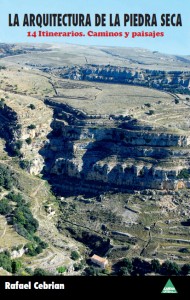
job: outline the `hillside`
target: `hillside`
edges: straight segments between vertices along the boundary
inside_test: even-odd
[[[20,193],[29,207],[33,216],[40,223],[36,233],[48,246],[36,256],[28,256],[26,251],[19,254],[13,253],[15,248],[26,249],[28,242],[37,243],[34,237],[23,236],[14,223],[8,221],[18,208],[10,201],[11,212],[0,216],[0,228],[1,250],[10,250],[12,257],[20,256],[23,264],[22,272],[28,274],[27,268],[35,269],[39,267],[58,275],[57,267],[64,267],[67,274],[80,274],[88,264],[88,259],[93,253],[108,257],[112,268],[121,259],[139,257],[147,261],[156,258],[161,262],[168,259],[176,261],[181,265],[189,261],[190,245],[189,235],[190,139],[189,131],[190,125],[190,57],[167,55],[142,49],[93,47],[67,45],[9,44],[0,44],[1,55],[0,70],[0,118],[1,122],[0,135],[0,166],[6,166],[16,178],[10,186],[1,184],[1,203],[4,198],[9,199],[9,192]],[[80,254],[79,260],[72,259],[73,250]]]

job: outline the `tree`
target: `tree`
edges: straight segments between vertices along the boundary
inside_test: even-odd
[[[27,128],[31,130],[36,128],[36,125],[32,124],[27,127]]]
[[[10,213],[12,209],[10,205],[9,204],[7,199],[2,199],[0,202],[0,214],[5,215],[9,214]]]
[[[122,262],[123,267],[127,269],[128,273],[131,273],[133,269],[133,267],[132,263],[128,258],[124,258]]]
[[[62,274],[66,272],[67,270],[68,269],[64,266],[60,266],[62,267],[58,267],[57,270],[59,274]]]
[[[177,176],[177,179],[189,179],[190,173],[188,169],[182,169]]]
[[[179,99],[176,99],[174,100],[176,105],[177,104],[179,103]]]
[[[151,272],[151,264],[148,262],[138,257],[134,257],[136,258],[133,258],[132,263],[133,267],[133,271],[134,275],[140,274],[138,275],[143,275],[147,273]]]
[[[152,115],[156,112],[154,110],[149,110],[149,115]]]
[[[26,160],[21,160],[19,163],[20,167],[23,169],[27,169],[30,165],[30,161]]]
[[[25,140],[28,145],[29,145],[33,142],[32,141],[31,137],[30,137]]]
[[[10,192],[7,196],[6,194],[6,198],[12,201],[18,203],[16,204],[21,205],[25,203],[25,202],[21,194],[19,193],[17,194],[13,192]]]
[[[184,264],[181,269],[182,275],[186,275],[185,276],[189,274],[190,274],[190,264]]]
[[[79,253],[76,251],[72,251],[71,254],[71,259],[76,260],[78,260],[80,257]]]
[[[36,254],[39,254],[43,252],[43,250],[41,246],[39,245],[38,245],[35,250]]]
[[[160,272],[161,266],[159,260],[155,259],[154,258],[151,262],[151,267],[153,272],[158,273]]]
[[[149,108],[151,107],[151,104],[149,103],[145,103],[144,105]]]
[[[85,268],[84,273],[85,276],[97,276],[99,270],[96,270],[98,269],[92,266]]]
[[[43,269],[39,268],[36,268],[34,271],[33,275],[36,276],[45,276],[50,275],[48,272]]]
[[[5,251],[1,253],[0,254],[0,267],[1,267],[9,272],[12,272],[12,268],[11,263],[10,253],[6,251]]]
[[[14,274],[18,273],[18,272],[20,269],[22,265],[22,263],[18,260],[13,260],[11,265],[12,267],[12,273]]]
[[[174,262],[172,262],[168,260],[166,261],[162,264],[162,266],[161,270],[164,275],[179,275],[180,271],[179,266]]]
[[[126,267],[121,267],[118,274],[122,276],[128,276],[129,274],[128,268]]]
[[[28,107],[33,110],[36,108],[34,104],[30,104]]]

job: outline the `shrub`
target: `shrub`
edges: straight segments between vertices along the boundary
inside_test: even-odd
[[[35,242],[28,243],[25,245],[25,249],[29,249],[27,251],[27,255],[31,256],[35,256],[43,252],[43,249],[47,248],[48,244],[42,241],[39,237],[35,236],[34,235],[33,239]]]
[[[43,252],[43,250],[41,246],[40,245],[36,247],[35,252],[37,254],[39,254]]]
[[[179,103],[179,99],[175,99],[175,104],[178,104]]]
[[[90,266],[86,268],[85,269],[83,275],[86,276],[96,276],[97,275],[99,271],[98,268],[92,267],[94,266]]]
[[[29,145],[33,142],[32,141],[31,137],[30,137],[25,140],[28,145]]]
[[[18,273],[18,272],[20,269],[22,265],[22,263],[18,260],[13,260],[11,264],[12,269],[12,273],[14,274]]]
[[[0,202],[0,214],[5,215],[9,214],[10,213],[12,209],[10,205],[9,204],[7,199],[2,199]]]
[[[149,115],[152,115],[156,112],[154,110],[149,110]]]
[[[9,167],[2,165],[0,165],[0,186],[4,187],[4,188],[9,190],[10,189],[12,188],[13,184],[13,183],[18,186],[18,182],[11,170],[10,171]]]
[[[36,125],[32,124],[27,127],[29,129],[35,129],[36,127]]]
[[[50,275],[49,272],[45,271],[45,270],[40,268],[36,268],[34,271],[33,275],[36,276],[46,276]]]
[[[12,272],[12,266],[11,262],[10,253],[7,251],[3,251],[5,252],[0,253],[0,267],[1,267],[9,272]]]
[[[151,267],[153,272],[158,273],[160,272],[161,266],[159,260],[155,259],[154,258],[151,262]]]
[[[57,270],[58,273],[61,274],[65,273],[67,270],[68,269],[64,266],[60,266],[62,267],[58,267]]]
[[[80,257],[79,253],[76,251],[72,251],[71,254],[71,259],[76,260],[78,260]]]
[[[181,269],[182,275],[188,276],[186,275],[190,274],[190,264],[184,264]]]
[[[25,202],[21,194],[20,193],[16,194],[14,192],[10,192],[6,197],[8,197],[6,198],[14,202],[18,203],[18,205],[21,205],[25,203]]]
[[[151,104],[149,103],[145,103],[144,105],[149,108],[151,107]]]
[[[25,170],[26,169],[30,166],[30,161],[26,160],[21,160],[19,163],[20,167]]]
[[[33,110],[36,108],[34,104],[30,104],[28,107]]]
[[[22,148],[23,142],[21,140],[17,140],[19,141],[16,141],[15,145],[15,149],[21,150],[20,149]]]
[[[169,260],[165,261],[162,265],[161,271],[163,275],[168,275],[166,276],[175,275],[179,275],[180,271],[179,267],[175,262],[167,261]]]
[[[78,263],[80,264],[74,264],[74,270],[77,271],[82,270],[84,266],[84,264],[82,263]]]
[[[14,212],[13,223],[13,225],[19,225],[20,230],[22,227],[31,235],[35,233],[39,225],[38,221],[33,217],[31,212],[29,208],[25,205],[26,206],[22,205],[22,206],[17,207]],[[25,232],[24,230],[23,232]]]
[[[190,173],[188,169],[182,169],[179,174],[178,173],[177,179],[189,179]]]
[[[0,104],[0,109],[4,109],[5,104],[5,100],[2,98],[1,97]]]
[[[10,155],[15,156],[21,156],[21,154],[20,150],[22,147],[23,142],[19,140],[17,140],[9,149],[9,151]]]

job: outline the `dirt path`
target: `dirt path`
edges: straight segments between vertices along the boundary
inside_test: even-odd
[[[54,218],[49,218],[47,213],[43,208],[44,200],[42,203],[38,195],[39,191],[44,188],[45,182],[43,180],[31,194],[30,196],[33,202],[32,209],[33,216],[37,219],[39,223],[39,227],[38,231],[41,238],[49,244],[49,246],[43,253],[32,259],[32,268],[34,269],[38,267],[42,268],[49,271],[55,271],[57,267],[62,266],[70,267],[68,269],[72,269],[73,262],[70,258],[70,254],[72,250],[77,249],[77,243],[68,238],[62,234],[58,231],[55,225],[56,221]]]
[[[7,222],[5,222],[4,225],[5,225],[4,230],[1,236],[0,237],[1,238],[3,238],[5,236],[7,227]]]
[[[45,181],[42,181],[36,189],[30,196],[30,197],[34,198],[39,191],[45,183]]]

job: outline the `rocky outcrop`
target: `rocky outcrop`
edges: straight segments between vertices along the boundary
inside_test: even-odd
[[[175,189],[179,180],[178,175],[189,163],[188,159],[190,152],[190,136],[175,134],[160,131],[139,129],[134,121],[134,128],[130,125],[130,129],[121,128],[120,124],[124,122],[123,120],[117,120],[113,121],[112,126],[106,126],[106,117],[104,120],[104,126],[99,126],[99,119],[93,118],[97,121],[96,126],[90,126],[88,115],[82,116],[79,121],[77,109],[70,111],[67,106],[65,113],[70,113],[70,119],[64,116],[58,109],[65,110],[64,106],[61,107],[54,102],[49,101],[48,104],[52,106],[56,117],[51,125],[53,130],[49,137],[49,141],[41,151],[42,156],[45,156],[46,166],[44,170],[52,183],[64,189],[73,189],[86,191],[115,190],[119,189],[123,191],[137,189]],[[124,121],[132,125],[131,119]],[[62,119],[57,119],[60,114]],[[109,122],[109,116],[107,121]]]
[[[41,102],[34,98],[28,98],[22,95],[17,95],[10,93],[6,93],[0,102],[0,136],[5,139],[6,143],[6,149],[11,156],[16,156],[20,158],[20,164],[22,168],[27,169],[29,173],[37,175],[41,172],[44,166],[44,161],[43,157],[39,154],[39,150],[44,147],[45,141],[46,143],[48,133],[51,131],[50,124],[52,120],[52,110],[48,108],[43,102]],[[29,102],[30,100],[33,105],[31,110],[28,100]]]
[[[108,65],[107,66],[95,65],[83,65],[85,66],[64,67],[57,69],[51,69],[51,72],[56,74],[63,78],[67,79],[80,80],[92,81],[105,82],[125,84],[136,85],[154,88],[170,92],[190,94],[190,72],[188,71],[185,72],[181,71],[166,71],[139,69],[133,69],[125,67],[120,67]],[[48,68],[42,68],[40,69],[46,72],[50,72]]]
[[[21,135],[21,126],[19,123],[18,116],[14,110],[10,107],[3,102],[5,101],[1,101],[0,104],[0,137],[5,139],[6,141],[6,147],[8,151],[10,154],[14,154],[16,150],[20,150],[21,144],[19,145],[18,141]]]

